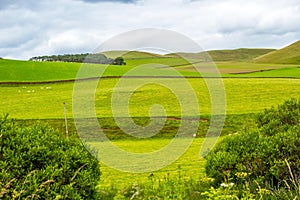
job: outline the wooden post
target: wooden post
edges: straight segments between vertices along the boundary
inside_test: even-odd
[[[66,133],[66,138],[68,138],[68,128],[67,115],[66,103],[64,101],[63,105],[64,103],[64,111],[65,119]]]

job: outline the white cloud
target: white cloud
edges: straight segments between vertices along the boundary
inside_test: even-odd
[[[297,0],[274,0],[270,5],[270,1],[264,0],[243,1],[237,0],[145,0],[117,0],[113,1],[99,0],[51,0],[35,1],[31,0],[25,1],[18,0],[14,1],[2,0],[0,8],[0,56],[21,59],[27,59],[35,55],[70,53],[90,52],[107,39],[123,32],[143,28],[164,28],[183,33],[207,49],[235,48],[244,47],[274,47],[279,48],[300,38],[300,14]]]

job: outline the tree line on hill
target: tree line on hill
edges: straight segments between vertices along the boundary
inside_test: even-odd
[[[29,59],[30,61],[59,62],[68,62],[85,63],[104,64],[124,65],[126,65],[126,63],[123,57],[118,57],[114,59],[110,58],[108,58],[103,54],[98,53],[96,54],[92,54],[87,53],[83,54],[69,54],[59,55],[43,56],[39,56],[33,57]]]

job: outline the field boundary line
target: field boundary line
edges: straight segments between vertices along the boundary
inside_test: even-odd
[[[5,81],[1,82],[0,80],[0,85],[28,85],[33,84],[31,85],[38,84],[47,84],[62,83],[66,83],[78,81],[85,81],[101,79],[108,79],[125,78],[132,79],[145,78],[149,78],[153,79],[155,78],[160,79],[158,78],[177,79],[179,78],[196,79],[210,78],[215,79],[300,79],[300,77],[282,77],[278,76],[274,77],[227,77],[203,76],[104,76],[102,77],[93,77],[87,78],[73,79],[61,80],[41,81]]]

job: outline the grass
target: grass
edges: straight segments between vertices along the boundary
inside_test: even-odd
[[[0,59],[0,68],[1,72],[0,77],[0,82],[34,82],[53,81],[57,81],[75,79],[80,68],[82,65],[86,69],[84,73],[76,78],[86,78],[104,76],[121,76],[135,67],[141,65],[147,65],[143,67],[143,71],[136,75],[158,74],[159,75],[172,75],[169,70],[164,69],[164,65],[170,66],[175,65],[180,65],[187,64],[187,61],[179,58],[148,58],[146,59],[128,60],[126,66],[115,66],[113,65],[109,66],[101,64],[85,64],[75,63],[53,62],[42,62],[24,61],[12,60]]]
[[[298,66],[297,68],[293,67],[294,68],[281,68],[277,69],[263,70],[256,72],[243,73],[241,74],[229,75],[227,76],[234,77],[282,77],[299,78],[300,76],[300,69]]]
[[[165,176],[176,177],[178,174],[178,167],[179,165],[183,177],[198,177],[204,175],[204,164],[205,160],[199,156],[201,145],[203,142],[204,138],[196,138],[193,142],[190,147],[180,158],[170,165],[165,167],[158,171],[153,172],[155,177],[167,177]],[[106,165],[102,164],[102,174],[101,178],[102,180],[100,187],[104,189],[104,188],[111,187],[112,183],[122,188],[135,183],[140,183],[148,181],[149,179],[150,172],[140,173],[133,173],[121,172]],[[146,139],[148,140],[136,141],[114,141],[113,144],[126,151],[135,152],[139,153],[152,152],[161,148],[171,141],[168,139]],[[97,143],[90,143],[91,146],[97,147]]]
[[[274,51],[274,49],[254,49],[240,48],[242,49],[226,50],[216,50],[208,51],[208,52],[212,58],[213,61],[240,61],[238,62],[252,61],[252,59],[262,55],[264,55],[270,52]]]
[[[300,64],[300,56],[299,52],[300,48],[300,41],[298,41],[288,46],[278,50],[274,51],[262,56],[258,57],[255,59],[253,60],[257,63],[271,63],[290,64]]]
[[[10,60],[0,59],[0,71],[1,69],[0,78],[1,82],[10,81],[18,81],[23,82],[34,81],[57,80],[62,80],[71,79],[75,77],[78,70],[81,64],[75,63],[64,63],[36,62],[26,61]]]
[[[22,119],[52,119],[63,118],[63,102],[67,102],[68,115],[72,118],[72,101],[73,83],[63,83],[59,84],[20,85],[0,85],[0,92],[1,97],[0,108],[1,113],[10,113],[11,117]],[[223,80],[225,86],[227,98],[227,103],[226,114],[239,114],[256,113],[270,107],[278,104],[289,98],[299,96],[300,87],[299,80],[295,79],[278,79],[274,78],[264,79],[246,79],[240,78],[232,79],[228,78]],[[181,111],[176,96],[168,89],[159,85],[146,85],[138,89],[132,96],[130,103],[130,112],[131,116],[141,117],[148,116],[149,110],[153,104],[159,104],[164,105],[168,116],[181,116]],[[111,100],[112,90],[118,82],[118,79],[101,79],[96,92],[96,110],[97,116],[101,118],[112,116],[111,107]],[[187,79],[196,93],[199,102],[201,115],[210,115],[210,101],[207,89],[203,79]],[[167,83],[177,91],[180,96],[189,95],[189,92],[180,79],[166,79]],[[128,86],[136,81],[141,81],[146,79],[126,79],[119,88],[119,95],[127,94],[120,91],[121,90],[130,92]],[[187,112],[196,113],[188,106],[193,104],[186,102]],[[121,101],[117,101],[116,108],[123,106]],[[80,92],[85,92],[86,88],[81,88]],[[155,79],[149,79],[145,81],[155,81]]]
[[[1,72],[0,77],[0,82],[34,82],[55,81],[59,81],[75,79],[78,71],[82,65],[79,63],[45,62],[41,62],[21,61],[0,59],[0,68]],[[109,66],[98,64],[84,64],[85,72],[79,75],[78,78],[86,78],[104,76],[121,76],[133,70],[137,66],[141,66],[141,70],[137,73],[130,73],[134,76],[144,76],[151,75],[172,76],[177,75],[166,66],[170,66],[178,71],[182,76],[200,76],[194,67],[191,66],[189,62],[181,58],[168,58],[170,57],[158,58],[152,58],[139,59],[131,60],[127,60],[127,66]],[[224,76],[232,76],[230,74],[234,74],[234,76],[239,76],[243,77],[246,75],[240,75],[241,73],[258,72],[256,71],[285,68],[295,68],[299,66],[295,65],[273,64],[263,64],[239,62],[217,62],[216,65],[223,77]],[[214,76],[215,74],[210,72],[213,65],[208,63],[199,63],[194,65],[200,68],[203,72],[202,75]],[[250,77],[257,77],[261,76],[268,77],[274,77],[274,73],[267,73],[263,74],[257,73],[251,73]],[[299,73],[288,72],[283,74],[277,73],[282,77],[299,77]],[[190,60],[190,62],[194,62],[196,60]],[[209,69],[206,74],[205,69]]]
[[[171,56],[176,57],[183,56],[187,58],[201,60],[205,60],[210,59],[216,62],[223,61],[232,61],[237,62],[237,61],[241,62],[250,61],[255,58],[257,57],[268,53],[274,51],[274,49],[254,49],[240,48],[242,49],[224,50],[213,50],[204,52],[196,53],[175,53],[167,54],[167,56]],[[208,54],[211,58],[210,58],[206,55]]]
[[[151,152],[159,149],[168,143],[180,126],[181,106],[176,95],[187,97],[194,91],[198,100],[201,119],[196,139],[182,157],[172,164],[158,171],[152,172],[157,180],[178,177],[179,172],[183,177],[198,179],[203,176],[204,159],[199,156],[199,151],[209,124],[211,103],[210,96],[204,79],[198,78],[176,79],[147,78],[125,79],[111,78],[109,79],[101,79],[97,85],[94,80],[79,82],[78,94],[82,95],[82,110],[87,111],[89,105],[88,90],[92,84],[96,84],[95,97],[95,111],[105,133],[112,140],[114,145],[132,152]],[[0,84],[0,91],[1,98],[0,107],[0,113],[9,113],[11,117],[16,118],[25,124],[32,123],[38,119],[49,123],[64,132],[64,118],[63,101],[67,104],[70,132],[76,134],[76,129],[72,120],[73,116],[72,102],[74,83],[43,83],[41,81],[73,79],[81,65],[73,63],[44,63],[21,61],[0,60],[0,81],[19,81],[23,82],[34,81],[42,83],[37,84]],[[221,79],[207,79],[209,83],[213,85],[219,80],[223,81],[226,91],[226,111],[227,117],[223,131],[223,135],[232,134],[246,127],[253,126],[253,114],[260,112],[267,108],[277,105],[292,97],[298,98],[300,89],[299,79],[281,78],[266,78],[280,75],[282,77],[300,77],[298,65],[244,63],[238,62],[218,62],[217,66],[225,78]],[[112,117],[111,102],[113,91],[117,98],[114,105],[121,118],[127,109],[123,110],[127,102],[125,97],[129,95],[129,111],[135,123],[144,126],[150,124],[149,111],[153,105],[158,104],[164,106],[168,118],[162,130],[157,136],[146,139],[133,139],[122,132]],[[142,68],[141,72],[134,72],[133,75],[170,75],[170,69],[163,68],[160,64],[172,66],[186,76],[197,75],[183,59],[177,58],[152,58],[128,60],[126,67],[111,66],[104,72],[104,76],[120,76],[137,66],[145,64],[156,63]],[[109,192],[113,187],[117,190],[124,190],[136,183],[142,184],[152,182],[150,173],[137,174],[120,172],[102,163],[101,168],[102,174],[100,188],[103,192]],[[80,77],[94,77],[103,72],[104,65],[91,65],[86,65],[89,70]],[[182,101],[187,108],[186,114],[190,117],[195,117],[198,110],[192,103],[192,99],[186,98]],[[274,70],[244,74],[228,74],[231,73],[241,73],[257,71],[267,69],[274,69]],[[99,143],[93,141],[90,145],[97,147]],[[218,85],[214,85],[213,91],[218,90]],[[187,83],[191,85],[191,91],[186,87]],[[253,77],[247,80],[241,76]],[[131,94],[131,87],[136,90]],[[265,78],[254,78],[261,75]],[[157,117],[162,116],[156,113]],[[146,85],[141,85],[145,81]]]
[[[262,77],[261,74],[256,74],[253,72],[259,72],[269,70],[273,70],[285,68],[288,69],[294,69],[298,67],[298,65],[274,64],[260,64],[256,63],[238,62],[216,62],[215,64],[218,69],[220,73],[224,77],[232,76],[233,77],[237,77],[241,75],[242,77],[250,75],[252,77]],[[191,72],[191,76],[195,70],[195,68],[189,65],[184,66],[174,67],[183,74],[189,74],[186,72]],[[210,66],[208,65],[212,66],[212,64],[203,63],[199,63],[195,65],[204,70],[206,65]],[[278,75],[278,77],[287,77],[287,75],[283,73]],[[289,74],[291,73],[287,74],[292,76],[290,77],[299,77],[299,75],[297,74]],[[263,74],[263,77],[272,77],[272,75],[267,74]]]
[[[122,51],[118,50],[120,51],[110,51],[100,52],[109,58],[123,57],[125,59],[138,59],[153,58],[162,57],[161,55],[147,52],[135,51]]]

